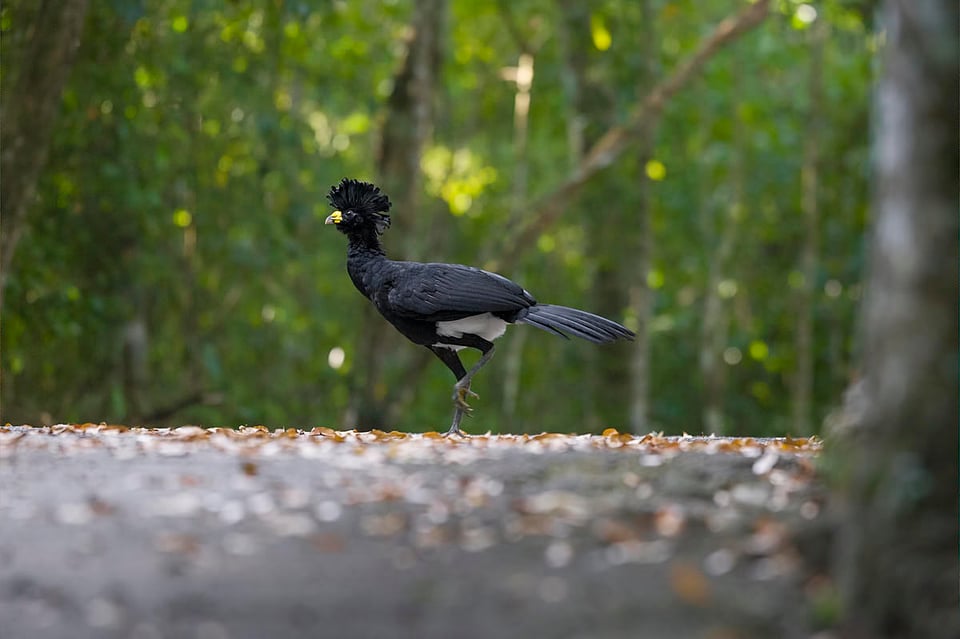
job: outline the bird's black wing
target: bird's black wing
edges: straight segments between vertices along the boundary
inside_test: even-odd
[[[509,313],[518,311],[536,304],[536,300],[520,286],[500,275],[472,267],[451,264],[396,262],[389,284],[376,295],[374,301],[383,313],[391,313],[400,317],[433,321],[448,321],[486,312],[499,313]]]

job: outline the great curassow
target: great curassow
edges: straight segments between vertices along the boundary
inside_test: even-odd
[[[374,184],[346,178],[331,189],[327,198],[335,210],[324,222],[333,225],[348,238],[347,271],[356,288],[372,302],[383,317],[408,339],[431,350],[456,376],[453,397],[455,412],[447,435],[462,435],[460,424],[463,416],[472,410],[466,401],[467,396],[478,397],[470,389],[471,379],[494,355],[494,340],[503,335],[508,324],[528,324],[565,338],[571,335],[598,344],[634,338],[634,333],[616,322],[578,309],[539,303],[529,292],[503,276],[476,268],[455,264],[396,261],[387,258],[379,237],[390,225],[390,200]],[[457,354],[464,347],[481,351],[481,357],[468,372]]]

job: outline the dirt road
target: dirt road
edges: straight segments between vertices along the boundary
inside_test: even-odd
[[[482,436],[459,440],[395,433],[198,429],[153,430],[90,425],[41,428],[0,426],[0,635],[6,639],[82,638],[195,639],[376,638],[695,638],[809,637],[800,567],[791,534],[792,525],[819,517],[823,496],[812,469],[817,442],[745,439],[546,435],[534,437]]]

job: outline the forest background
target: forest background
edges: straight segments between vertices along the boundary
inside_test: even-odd
[[[869,193],[870,93],[881,36],[874,31],[872,3],[720,0],[331,2],[166,0],[38,3],[18,0],[0,8],[2,119],[2,420],[15,423],[103,421],[155,425],[175,424],[364,427],[432,431],[447,426],[451,376],[428,352],[404,342],[357,294],[344,271],[344,239],[324,225],[327,189],[345,175],[377,181],[392,196],[394,225],[384,240],[392,258],[477,264],[518,280],[541,301],[584,308],[622,321],[641,335],[637,342],[605,348],[560,340],[527,328],[510,330],[476,384],[478,416],[465,426],[472,431],[512,432],[621,430],[768,435],[815,433],[857,374],[856,316],[861,296]]]

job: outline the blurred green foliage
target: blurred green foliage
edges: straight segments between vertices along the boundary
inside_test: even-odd
[[[304,2],[217,2],[202,0],[93,1],[78,57],[63,98],[49,159],[10,278],[2,318],[3,419],[16,422],[140,420],[200,391],[206,396],[153,423],[339,427],[348,403],[364,304],[344,273],[344,239],[324,226],[326,190],[343,176],[373,179],[377,137],[396,70],[402,60],[412,9],[410,1]],[[810,122],[807,85],[809,5],[782,0],[760,28],[716,55],[701,77],[668,102],[650,163],[626,154],[603,177],[610,209],[631,210],[638,173],[651,178],[653,268],[645,277],[655,293],[651,332],[652,422],[667,432],[700,432],[701,386],[698,376],[701,317],[709,254],[731,205],[731,169],[737,152],[744,153],[744,203],[733,217],[742,227],[731,271],[717,288],[731,315],[725,407],[733,432],[775,435],[788,430],[799,249],[803,240],[800,190],[801,150]],[[421,211],[394,210],[394,216],[427,216],[440,242],[430,245],[430,259],[483,265],[511,228],[515,84],[503,78],[522,52],[504,24],[503,3],[451,0],[442,36],[444,54],[431,140],[422,157],[424,205]],[[852,338],[863,264],[862,238],[867,205],[868,99],[876,38],[848,2],[823,2],[814,13],[831,26],[825,48],[821,180],[821,255],[815,302],[815,399],[818,418],[836,401],[851,374]],[[465,425],[472,430],[583,431],[592,346],[535,333],[524,341],[518,406],[512,424],[498,419],[506,357],[495,360],[476,381],[478,417]],[[522,36],[538,44],[529,118],[529,195],[545,194],[571,171],[566,115],[569,109],[557,5],[547,0],[518,0],[508,10]],[[585,237],[604,223],[604,210],[578,210],[575,204],[530,249],[513,276],[543,301],[587,308],[597,256],[587,254]],[[594,2],[586,28],[594,44],[590,71],[621,120],[637,100],[639,12],[630,0]],[[656,67],[667,74],[738,2],[652,1],[658,44]],[[451,377],[440,363],[430,363],[395,428],[414,430],[447,428]],[[130,352],[139,324],[148,349],[136,406],[128,386]],[[15,28],[17,2],[0,8],[0,29]],[[388,366],[386,384],[408,384],[412,381]],[[407,238],[385,236],[395,258]],[[745,137],[735,141],[734,114],[745,126]]]

